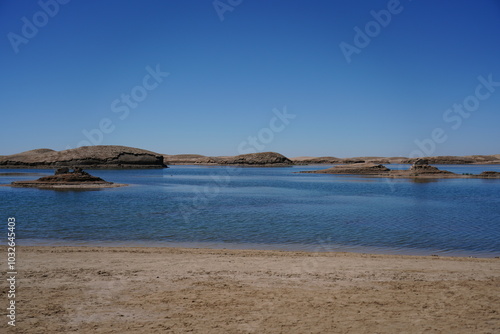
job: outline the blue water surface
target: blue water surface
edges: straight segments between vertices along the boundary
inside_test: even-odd
[[[297,171],[321,169],[329,166],[304,166],[261,168],[249,168],[190,166],[172,166],[168,169],[152,170],[90,170],[91,174],[112,182],[127,183],[128,187],[88,191],[58,190],[0,187],[0,207],[5,227],[8,217],[15,217],[17,238],[20,244],[79,244],[160,246],[181,245],[204,247],[297,249],[318,251],[339,250],[410,254],[470,255],[491,257],[500,255],[500,179],[449,179],[420,181],[318,174],[298,174]],[[0,174],[0,185],[19,180],[29,180],[52,174],[52,170],[10,170],[2,169],[0,173],[20,172],[39,173],[41,175],[22,175]],[[500,171],[500,165],[437,166],[458,173],[479,173],[486,170]],[[387,166],[390,168],[408,168],[408,166]]]

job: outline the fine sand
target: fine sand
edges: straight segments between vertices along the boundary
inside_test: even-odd
[[[4,315],[0,325],[0,333],[288,333],[500,333],[500,258],[489,259],[356,254],[352,253],[317,253],[272,251],[163,248],[77,247],[22,247],[16,247],[17,277],[16,297],[17,325],[15,329],[7,325],[5,314],[8,289],[6,279],[1,280],[2,297],[0,303]],[[7,247],[0,247],[3,253],[6,259]]]

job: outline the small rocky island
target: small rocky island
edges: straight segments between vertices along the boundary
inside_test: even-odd
[[[500,172],[490,171],[486,171],[476,175],[472,174],[457,174],[449,171],[441,170],[436,167],[430,165],[427,159],[419,159],[407,170],[392,170],[381,164],[371,163],[357,163],[335,166],[327,169],[312,171],[303,171],[299,173],[315,173],[328,174],[351,175],[356,175],[376,177],[403,178],[423,179],[428,178],[500,178]]]
[[[87,189],[110,188],[125,186],[127,184],[117,184],[112,182],[108,182],[99,177],[93,176],[83,170],[79,167],[72,167],[71,169],[67,167],[63,167],[56,170],[54,175],[42,177],[36,180],[30,181],[16,181],[11,183],[11,186],[16,187],[31,187],[47,189]]]

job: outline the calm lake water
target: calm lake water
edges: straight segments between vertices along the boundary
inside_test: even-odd
[[[334,250],[383,253],[456,255],[493,257],[500,255],[500,180],[470,179],[447,179],[418,182],[402,179],[390,179],[294,173],[303,170],[323,169],[329,166],[300,166],[277,168],[237,168],[190,166],[173,166],[162,170],[94,170],[88,172],[109,181],[130,184],[129,187],[89,191],[62,191],[0,187],[0,207],[5,227],[4,245],[7,238],[7,217],[16,217],[17,242],[22,245],[81,245],[191,246],[198,247],[281,249],[292,250],[329,251]],[[486,170],[500,171],[500,165],[437,166],[458,173],[479,173]],[[0,175],[0,185],[19,180],[35,179],[43,175],[20,175]],[[51,175],[53,170],[10,170],[2,169],[0,173],[30,172]],[[408,168],[408,166],[388,166],[392,168]]]

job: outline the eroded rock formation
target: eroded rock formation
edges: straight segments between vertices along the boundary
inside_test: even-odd
[[[308,171],[303,173],[315,173],[338,174],[344,174],[367,175],[375,175],[386,174],[390,172],[390,169],[385,166],[380,164],[368,163],[352,163],[354,164],[341,165],[335,166],[331,168],[326,169],[317,171]]]
[[[124,186],[124,184],[115,184],[112,182],[108,182],[99,177],[93,176],[78,167],[67,168],[67,167],[56,169],[54,175],[42,177],[36,180],[30,181],[15,181],[10,184],[15,187],[46,188],[50,189],[65,188],[85,189],[94,188],[104,188]]]
[[[154,152],[130,147],[109,145],[100,145],[96,146],[87,146],[61,151],[55,151],[47,149],[42,149],[34,150],[12,155],[0,157],[0,168],[49,168],[75,166],[95,169],[104,168],[113,168],[117,169],[126,168],[165,168],[162,155]]]
[[[235,156],[225,156],[211,157],[196,155],[181,155],[165,156],[166,161],[175,164],[191,164],[214,165],[237,165],[260,166],[286,166],[295,164],[290,159],[276,152],[264,152],[260,153],[254,153]]]

